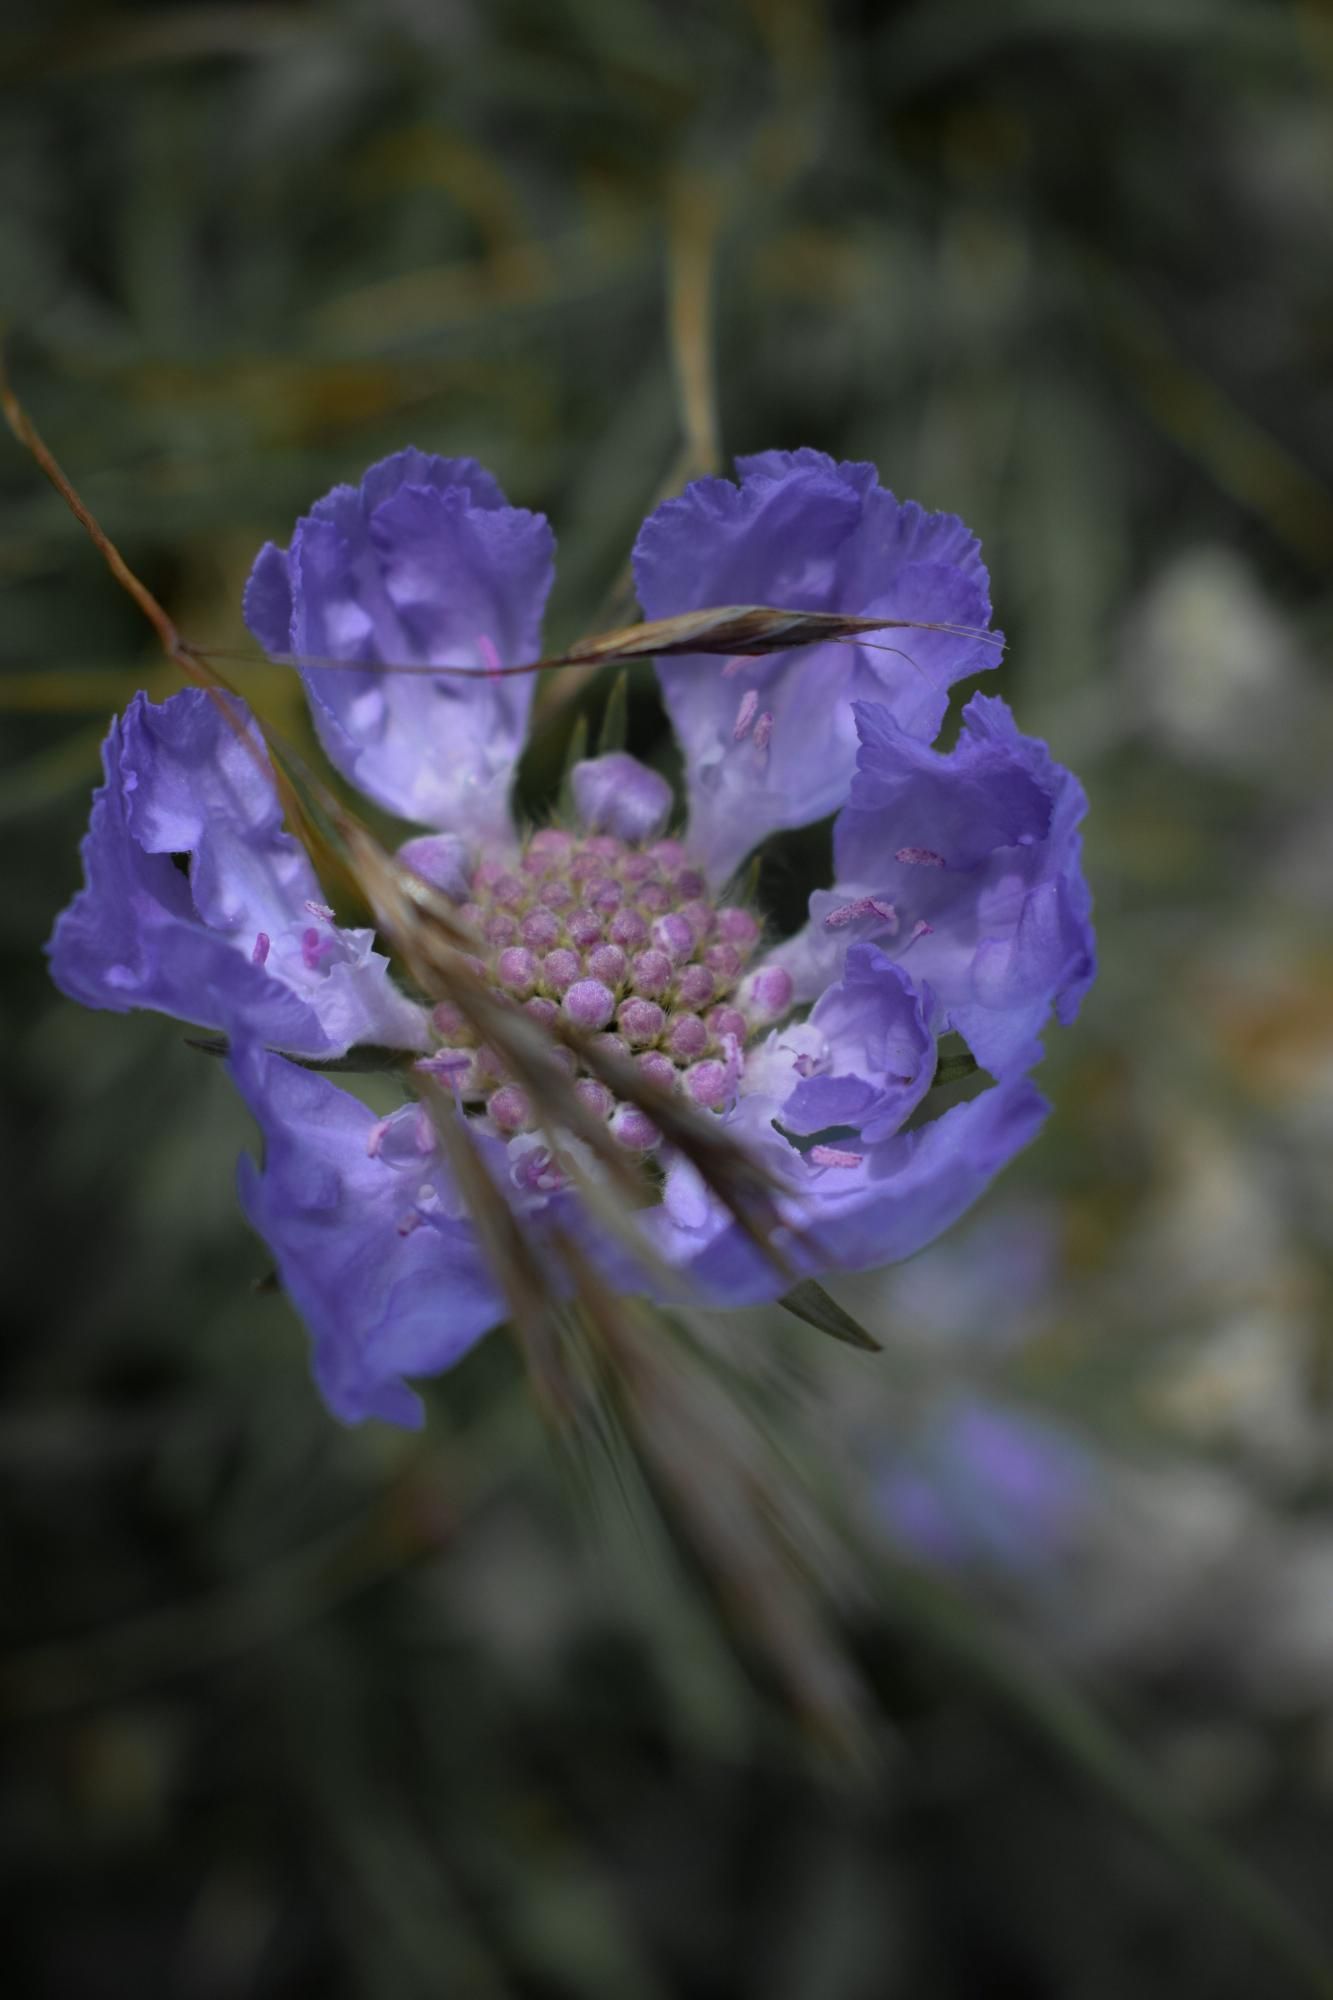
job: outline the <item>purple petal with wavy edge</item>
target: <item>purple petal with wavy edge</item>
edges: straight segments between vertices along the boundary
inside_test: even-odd
[[[755,603],[946,623],[984,631],[990,620],[988,581],[977,542],[955,516],[930,514],[878,487],[873,466],[838,464],[820,452],[805,450],[738,460],[739,486],[721,478],[698,481],[650,514],[635,545],[634,570],[640,603],[650,619],[721,603]],[[904,730],[927,741],[939,731],[952,682],[997,663],[1000,647],[981,638],[914,630],[884,632],[865,644],[814,646],[760,659],[723,662],[702,654],[658,661],[658,681],[685,757],[692,847],[717,881],[723,879],[767,833],[817,820],[842,804],[856,764],[857,738],[850,703],[862,697],[888,704]]]
[[[503,1301],[485,1266],[474,1230],[455,1196],[424,1112],[412,1105],[385,1121],[332,1082],[262,1050],[242,1034],[236,1034],[229,1063],[263,1136],[263,1165],[244,1154],[239,1165],[239,1189],[246,1216],[272,1250],[285,1289],[305,1321],[313,1343],[313,1373],[331,1411],[348,1423],[371,1417],[410,1427],[422,1422],[421,1404],[402,1379],[446,1370],[504,1317]]]
[[[773,1098],[742,1097],[727,1123],[790,1190],[780,1202],[787,1227],[775,1240],[797,1277],[869,1269],[910,1257],[939,1235],[976,1201],[998,1172],[1036,1135],[1049,1107],[1032,1083],[1020,1079],[995,1086],[911,1132],[899,1132],[876,1142],[848,1141],[842,1164],[822,1164],[814,1151],[802,1155],[772,1128],[780,1109]],[[781,1294],[792,1283],[755,1250],[722,1205],[700,1186],[693,1168],[676,1161],[669,1169],[663,1207],[647,1219],[659,1249],[717,1306],[757,1303]]]
[[[297,523],[288,554],[268,544],[255,563],[245,598],[245,621],[268,652],[359,663],[364,670],[300,668],[322,744],[339,771],[387,810],[480,843],[509,836],[507,794],[532,699],[533,677],[460,678],[373,672],[377,664],[491,667],[521,663],[539,655],[542,616],[553,575],[554,539],[544,517],[508,505],[495,481],[470,459],[447,460],[407,449],[369,469],[358,487],[337,487]]]
[[[635,844],[650,840],[662,832],[670,816],[674,798],[668,781],[625,752],[614,752],[575,764],[569,777],[577,817],[589,832],[608,833]]]
[[[824,994],[806,1022],[795,1028],[774,1031],[767,1044],[773,1055],[788,1053],[794,1087],[782,1103],[777,1122],[785,1131],[808,1136],[832,1127],[850,1127],[868,1144],[896,1132],[928,1091],[935,1071],[936,1047],[927,1014],[930,997],[919,994],[908,975],[871,945],[861,944],[849,951],[841,982]]]
[[[1006,705],[996,697],[973,696],[963,713],[963,730],[953,752],[938,754],[899,729],[887,708],[860,703],[855,711],[862,746],[847,805],[834,827],[836,890],[815,892],[806,929],[771,954],[792,975],[798,998],[809,998],[834,978],[851,944],[871,941],[935,993],[949,1026],[962,1033],[979,1062],[997,1076],[1021,1073],[1041,1059],[1040,1035],[1053,1010],[1063,1024],[1072,1020],[1097,970],[1090,895],[1082,873],[1079,827],[1088,804],[1079,782],[1052,759],[1044,743],[1021,735]]]
[[[49,948],[56,985],[83,1004],[120,1011],[146,1006],[215,1028],[233,1014],[264,1040],[306,1055],[340,1054],[358,1040],[411,1048],[425,1045],[424,1016],[389,981],[386,959],[373,952],[371,932],[342,930],[331,921],[305,854],[284,828],[261,740],[239,702],[232,709],[248,725],[244,736],[233,727],[219,699],[191,688],[156,706],[140,693],[112,726],[103,748],[105,782],[95,795],[89,832],[82,847],[86,884],[57,922]],[[188,878],[172,857],[188,857]]]

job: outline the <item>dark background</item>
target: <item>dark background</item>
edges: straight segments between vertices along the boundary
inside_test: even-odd
[[[641,1507],[558,1470],[501,1338],[431,1389],[424,1437],[337,1428],[308,1384],[302,1336],[233,1204],[234,1157],[249,1135],[224,1078],[165,1021],[82,1013],[48,988],[39,946],[70,893],[105,718],[138,687],[176,684],[77,528],[17,448],[0,450],[5,1319],[0,1427],[3,1982],[17,1996],[357,1996],[1097,2000],[1299,1992],[1256,1879],[1333,1945],[1333,1286],[1333,704],[1326,672],[1333,537],[1333,18],[1319,0],[946,0],[903,6],[784,0],[344,0],[340,5],[51,5],[10,15],[0,47],[0,305],[15,382],[90,503],[193,640],[235,648],[247,565],[320,491],[404,443],[484,460],[516,503],[546,509],[561,540],[553,641],[599,622],[642,513],[682,465],[669,332],[670,269],[714,270],[717,413],[725,452],[807,444],[875,462],[898,493],[962,513],[984,539],[1010,652],[998,679],[1022,720],[1085,778],[1104,973],[1077,1028],[1051,1038],[1048,1133],[938,1251],[839,1292],[889,1343],[876,1359],[758,1314],[719,1334],[762,1376],[775,1440],[872,1526],[836,1617],[879,1716],[873,1767],[850,1773],[811,1741]],[[529,802],[550,794],[573,713],[604,702],[604,681],[549,707],[524,771]],[[819,862],[819,836],[780,851],[767,879],[790,911]],[[266,715],[299,729],[290,675],[235,667]],[[634,747],[661,747],[650,679],[630,688]],[[1110,1718],[1122,1761],[1067,1698]]]

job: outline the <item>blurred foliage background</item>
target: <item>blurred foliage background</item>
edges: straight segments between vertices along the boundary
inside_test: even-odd
[[[405,443],[479,457],[560,536],[553,641],[603,621],[640,515],[707,442],[683,431],[669,328],[712,270],[718,424],[725,452],[807,443],[877,464],[896,491],[963,514],[985,540],[1009,654],[999,678],[1022,720],[1085,778],[1104,971],[1080,1024],[1051,1042],[1052,1126],[963,1229],[901,1271],[837,1288],[888,1348],[869,1357],[761,1313],[716,1330],[792,1464],[839,1485],[864,1551],[838,1613],[879,1715],[875,1768],[850,1775],[812,1745],[723,1627],[669,1537],[608,1481],[588,1505],[557,1472],[502,1339],[432,1388],[425,1436],[339,1430],[308,1384],[301,1333],[234,1207],[233,1160],[250,1135],[223,1077],[166,1022],[84,1014],[49,990],[39,946],[71,890],[105,720],[137,687],[175,684],[75,526],[17,448],[0,451],[6,1310],[0,1456],[5,1988],[63,2000],[125,1995],[837,2000],[1269,1995],[1301,1988],[1258,1935],[1214,1840],[1329,1942],[1333,1782],[1333,698],[1324,662],[1333,614],[1333,15],[1309,0],[340,0],[340,4],[48,5],[11,15],[0,42],[0,309],[21,394],[108,529],[197,643],[240,647],[239,590],[254,551],[328,485]],[[550,705],[524,772],[530,802],[550,793],[572,716],[605,700],[601,681]],[[821,834],[779,851],[764,879],[789,917],[821,864]],[[299,729],[289,674],[235,668],[263,713]],[[662,721],[647,678],[631,686],[632,746],[659,752]],[[1138,1763],[1130,1779],[1058,1688],[1106,1714]]]

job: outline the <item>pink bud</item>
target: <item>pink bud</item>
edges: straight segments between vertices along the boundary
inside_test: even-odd
[[[624,887],[613,878],[603,877],[591,880],[587,888],[587,901],[592,908],[608,914],[615,911],[624,900]]]
[[[695,1102],[706,1108],[719,1109],[728,1101],[732,1086],[727,1064],[719,1060],[710,1058],[695,1063],[685,1071],[683,1082],[686,1090]]]
[[[542,962],[542,975],[546,984],[555,992],[564,992],[580,975],[582,968],[578,954],[567,948],[558,948],[547,953]]]
[[[648,925],[638,911],[631,908],[622,908],[611,917],[606,933],[611,942],[629,951],[634,951],[646,943],[648,936]]]
[[[616,944],[600,944],[588,954],[585,967],[591,976],[611,986],[619,986],[624,982],[628,967],[628,962],[625,952]]]
[[[660,996],[666,992],[671,982],[673,968],[670,958],[661,950],[651,949],[636,955],[631,966],[633,990],[641,996],[650,998]]]
[[[662,1008],[650,999],[632,998],[622,1004],[617,1017],[619,1028],[629,1044],[640,1047],[658,1040],[665,1026],[666,1017]]]
[[[508,991],[520,996],[530,994],[538,979],[538,962],[533,952],[523,946],[511,946],[500,953],[496,963],[496,973],[499,983]]]
[[[492,899],[494,903],[516,909],[522,905],[529,893],[529,886],[518,874],[504,873],[496,879],[492,886]]]
[[[613,1094],[605,1085],[595,1078],[583,1077],[576,1082],[574,1088],[576,1094],[594,1116],[609,1117],[615,1105]]]
[[[636,1057],[636,1063],[648,1079],[658,1087],[668,1090],[674,1090],[678,1073],[676,1067],[668,1057],[657,1050],[647,1050]]]
[[[537,907],[522,918],[519,928],[519,933],[524,943],[538,952],[546,952],[558,944],[561,936],[561,925],[556,915],[546,907]]]
[[[487,1102],[487,1109],[493,1121],[502,1132],[509,1134],[530,1128],[533,1122],[530,1104],[524,1092],[516,1085],[506,1084],[496,1091]]]
[[[653,942],[671,958],[674,963],[681,963],[689,959],[694,951],[696,943],[695,933],[688,920],[677,912],[671,912],[657,919],[652,926]]]
[[[717,915],[717,931],[722,941],[732,944],[742,951],[752,948],[758,940],[760,927],[757,921],[750,912],[740,907],[729,906],[720,910]]]
[[[683,1014],[674,1018],[669,1025],[666,1041],[672,1055],[683,1060],[690,1060],[702,1056],[709,1045],[709,1032],[703,1020],[696,1014]]]
[[[793,994],[793,983],[788,972],[780,966],[772,965],[758,968],[743,982],[738,995],[739,1003],[753,1025],[762,1025],[778,1020],[790,1007]]]
[[[708,945],[703,954],[703,962],[722,983],[730,984],[739,974],[743,965],[742,955],[734,945],[727,943]]]
[[[749,1021],[736,1007],[724,1005],[712,1009],[707,1016],[707,1025],[717,1043],[733,1037],[743,1044],[749,1033]]]
[[[635,1106],[622,1104],[617,1109],[611,1120],[611,1130],[615,1138],[624,1146],[633,1151],[649,1151],[659,1142],[660,1134],[649,1118]]]
[[[603,1028],[610,1020],[615,1009],[614,995],[609,987],[597,979],[585,978],[577,981],[568,988],[563,998],[563,1012],[579,1027],[590,1030]]]
[[[574,837],[565,830],[551,827],[538,830],[529,841],[529,852],[549,855],[555,859],[562,860],[567,857],[574,844]]]

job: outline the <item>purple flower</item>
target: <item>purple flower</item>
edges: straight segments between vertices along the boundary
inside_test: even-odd
[[[961,1395],[942,1404],[877,1479],[877,1498],[888,1529],[908,1554],[929,1565],[950,1569],[979,1568],[1018,1578],[1038,1578],[1070,1553],[1089,1516],[1095,1498],[1096,1464],[1090,1452],[1064,1428],[991,1401]]]
[[[902,633],[903,650],[828,645],[754,661],[670,660],[658,671],[685,757],[689,828],[667,837],[673,797],[663,778],[622,752],[583,761],[572,773],[573,821],[521,834],[506,804],[533,683],[486,671],[537,657],[553,542],[544,520],[511,507],[478,466],[407,451],[315,505],[286,550],[264,549],[246,591],[246,619],[269,652],[297,656],[317,727],[335,765],[380,804],[429,829],[406,840],[402,857],[461,907],[498,1000],[608,1035],[652,1077],[714,1115],[768,1166],[779,1191],[779,1244],[795,1274],[873,1266],[912,1254],[957,1218],[1040,1125],[1046,1106],[1026,1076],[1051,1007],[1068,1019],[1092,973],[1091,937],[1075,832],[1083,795],[993,700],[969,705],[961,745],[947,757],[930,750],[953,681],[991,663],[985,571],[962,524],[892,500],[869,467],[841,466],[811,451],[744,461],[740,486],[704,480],[650,516],[635,551],[641,599],[652,616],[725,601],[844,609],[960,628]],[[152,1006],[227,1030],[234,1073],[264,1135],[263,1167],[243,1162],[242,1196],[313,1336],[318,1383],[339,1416],[417,1420],[405,1378],[445,1369],[505,1311],[430,1121],[413,1105],[381,1121],[342,1088],[292,1063],[370,1042],[403,1048],[453,1092],[490,1173],[530,1232],[575,1230],[621,1290],[646,1283],[621,1248],[601,1240],[570,1185],[576,1142],[540,1131],[524,1093],[448,1004],[427,1011],[396,991],[367,934],[339,928],[281,817],[262,747],[243,714],[195,691],[154,706],[139,698],[111,734],[84,855],[87,882],[52,938],[53,973],[63,989],[92,1006]],[[680,1275],[665,1292],[726,1303],[768,1299],[788,1283],[638,1109],[586,1074],[574,1087],[624,1146],[660,1158],[662,1199],[640,1219],[657,1255]],[[765,834],[836,810],[837,889],[819,896],[798,939],[766,949],[759,917],[721,885]],[[935,1119],[923,1118],[944,1027],[962,1033],[998,1082]],[[479,668],[471,677],[382,668]]]

